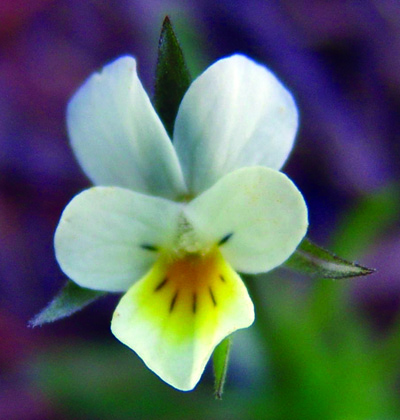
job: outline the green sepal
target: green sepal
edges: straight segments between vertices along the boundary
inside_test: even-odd
[[[222,399],[222,397],[228,368],[231,345],[232,341],[230,337],[227,337],[216,347],[213,354],[214,381],[214,390],[216,399]]]
[[[292,270],[315,277],[335,279],[341,279],[368,275],[376,271],[374,270],[343,259],[339,257],[327,250],[318,246],[305,237],[295,252],[286,262],[283,266]]]
[[[163,23],[158,48],[154,102],[154,106],[170,137],[172,139],[174,124],[180,103],[192,80],[184,59],[183,53],[173,29],[170,19],[166,16]]]
[[[107,292],[86,289],[81,287],[69,280],[66,284],[50,303],[40,312],[27,323],[32,327],[41,326],[44,324],[49,323],[68,317],[98,299],[107,294]]]

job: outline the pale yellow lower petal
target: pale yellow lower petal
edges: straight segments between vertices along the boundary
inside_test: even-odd
[[[192,390],[197,383],[216,345],[224,338],[235,330],[250,326],[254,319],[254,308],[245,286],[239,276],[227,263],[218,251],[214,251],[205,256],[188,255],[179,260],[172,260],[167,257],[161,257],[146,276],[132,287],[122,298],[114,313],[111,329],[114,335],[142,358],[146,365],[165,381],[176,388],[183,390]]]

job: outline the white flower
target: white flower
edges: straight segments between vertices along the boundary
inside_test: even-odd
[[[239,54],[215,63],[193,82],[180,105],[171,142],[137,76],[135,59],[123,56],[89,78],[72,99],[68,108],[67,123],[73,149],[82,167],[96,186],[77,195],[64,210],[55,235],[56,257],[63,271],[80,286],[100,290],[126,292],[115,310],[111,326],[113,334],[142,358],[146,365],[170,385],[182,390],[190,390],[196,385],[215,346],[232,331],[250,326],[254,319],[254,309],[245,287],[237,272],[250,273],[266,272],[280,265],[293,253],[307,230],[307,209],[301,194],[290,180],[279,171],[291,150],[297,129],[298,117],[295,104],[290,94],[267,69]]]

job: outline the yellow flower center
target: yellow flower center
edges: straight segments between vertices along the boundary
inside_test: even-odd
[[[158,259],[150,271],[137,283],[132,288],[136,290],[135,304],[145,313],[145,317],[151,324],[156,325],[166,334],[165,340],[184,340],[193,332],[198,329],[197,325],[215,325],[220,313],[224,311],[231,300],[235,299],[237,280],[238,276],[225,260],[216,245],[211,251],[204,255],[187,253],[181,257],[161,253]],[[117,310],[115,316],[119,316]]]
[[[216,250],[205,255],[195,254],[188,254],[184,257],[166,265],[165,270],[165,275],[161,281],[157,285],[154,290],[155,293],[168,293],[170,296],[169,312],[172,313],[176,309],[178,305],[187,312],[191,312],[195,314],[201,305],[212,306],[217,306],[216,294],[219,289],[219,284],[226,281],[222,273],[221,258],[220,253]]]

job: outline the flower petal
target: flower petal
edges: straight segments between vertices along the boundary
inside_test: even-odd
[[[181,162],[190,193],[196,195],[210,187],[224,175],[241,167],[258,165],[278,169],[282,167],[292,148],[298,124],[298,112],[292,96],[269,70],[241,55],[236,55],[218,61],[193,82],[181,103],[175,124],[174,144]]]
[[[168,136],[148,97],[141,84],[136,72],[136,61],[131,57],[123,57],[102,68],[102,72],[92,75],[73,97],[68,106],[67,125],[73,149],[81,165],[91,180],[98,185],[111,185],[123,187],[139,192],[170,198],[183,194],[186,190],[180,165],[174,149]]]
[[[70,202],[63,213],[55,234],[55,247],[56,257],[64,273],[81,286],[97,290],[116,291],[125,291],[147,272],[158,256],[159,252],[163,247],[170,248],[175,238],[176,228],[180,211],[180,205],[164,199],[147,196],[117,187],[94,187],[79,194]]]
[[[301,194],[293,183],[282,173],[269,168],[257,167],[240,169],[224,177],[210,189],[191,202],[185,210],[185,214],[198,236],[199,241],[211,247],[219,244],[224,256],[237,271],[248,273],[266,272],[280,265],[294,252],[307,230],[307,208]]]
[[[190,256],[183,260],[172,263],[160,258],[148,274],[124,295],[115,311],[112,322],[112,331],[115,336],[139,355],[147,366],[169,384],[181,390],[192,390],[199,380],[207,362],[217,344],[233,331],[250,326],[254,319],[254,308],[243,282],[233,269],[228,265],[218,251],[206,257]]]

